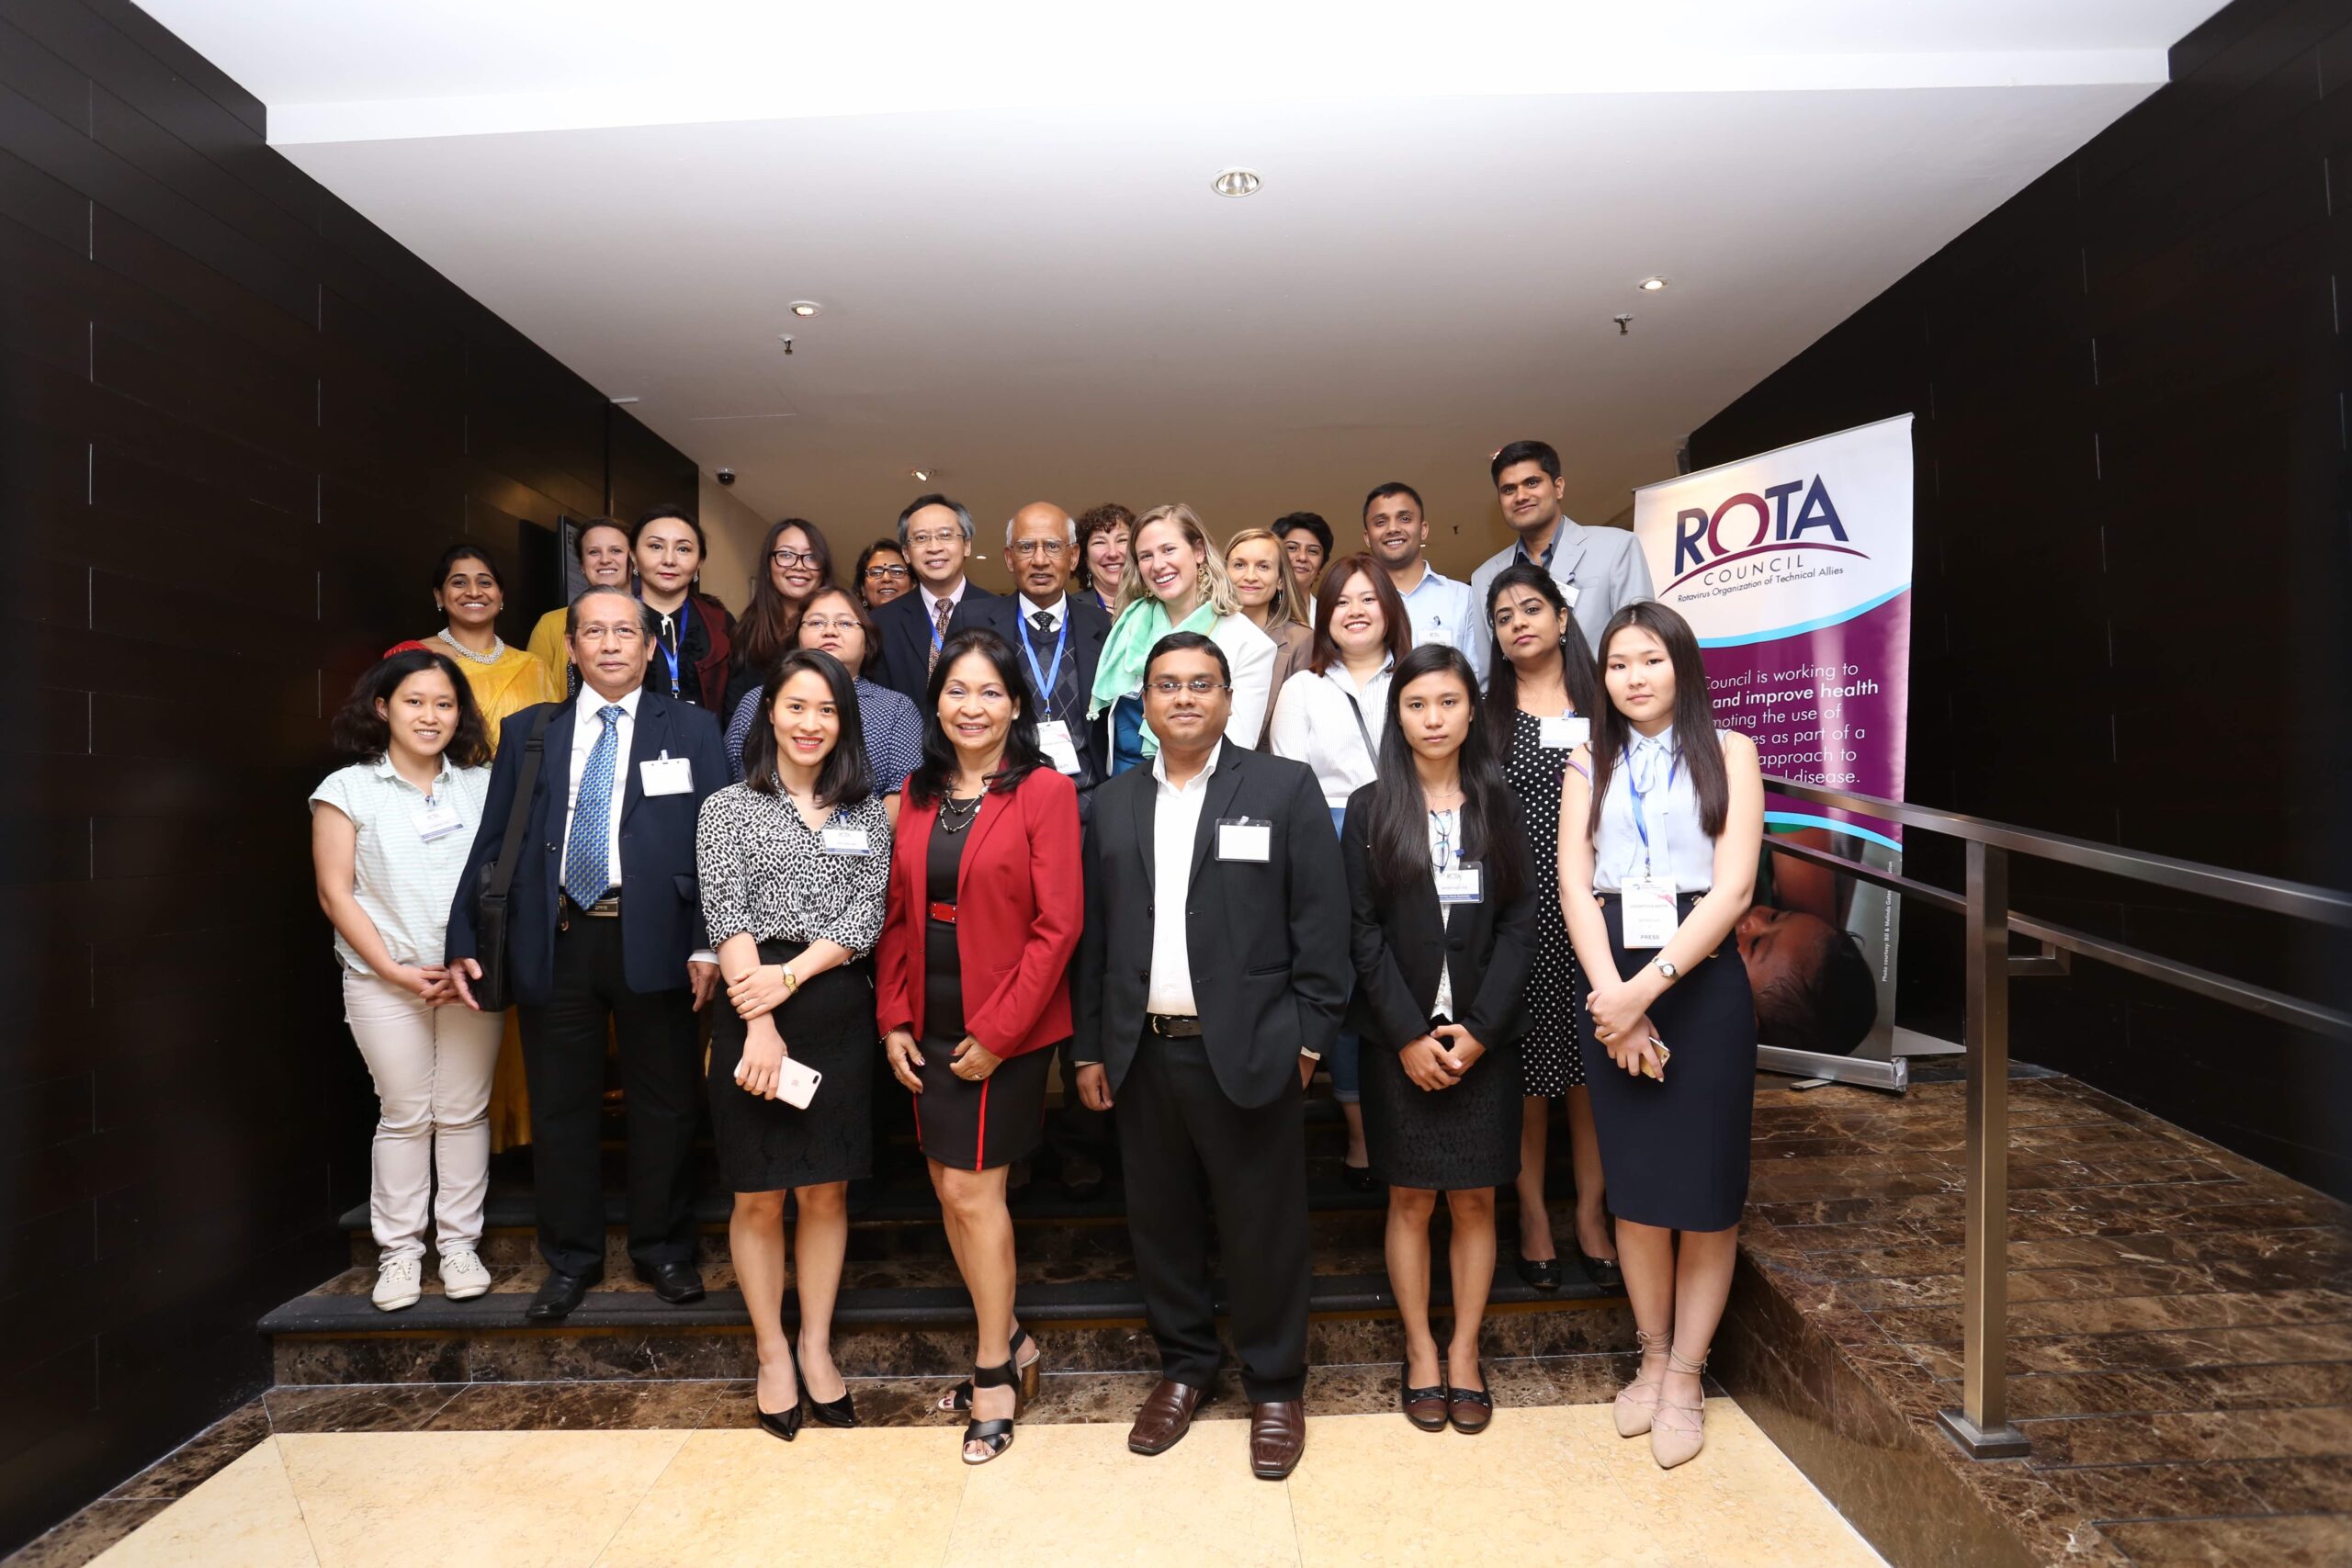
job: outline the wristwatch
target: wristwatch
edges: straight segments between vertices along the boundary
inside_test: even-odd
[[[797,975],[786,965],[779,964],[779,968],[782,981],[787,996],[793,995],[800,982]]]
[[[1679,979],[1679,966],[1662,956],[1655,961],[1654,967],[1670,983]]]

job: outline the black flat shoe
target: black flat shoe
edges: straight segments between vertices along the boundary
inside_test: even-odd
[[[1377,1190],[1381,1183],[1366,1166],[1347,1165],[1343,1162],[1341,1169],[1342,1180],[1349,1189],[1361,1193],[1368,1193]]]
[[[857,1424],[853,1393],[845,1385],[843,1394],[831,1402],[820,1401],[808,1392],[807,1382],[800,1370],[796,1350],[795,1355],[796,1380],[801,1391],[802,1401],[808,1414],[818,1424],[835,1428],[854,1428]]]
[[[704,1281],[692,1263],[673,1263],[653,1264],[637,1263],[632,1267],[636,1277],[651,1287],[653,1293],[671,1306],[687,1304],[703,1300],[706,1294]]]
[[[1489,1387],[1475,1390],[1453,1388],[1448,1393],[1447,1416],[1455,1431],[1474,1436],[1483,1432],[1491,1422],[1495,1404]],[[1476,1370],[1482,1384],[1486,1382],[1482,1359]]]
[[[1621,1266],[1617,1260],[1600,1258],[1578,1250],[1582,1268],[1594,1283],[1605,1289],[1614,1291],[1623,1289],[1623,1279]]]
[[[1413,1426],[1423,1432],[1435,1433],[1444,1430],[1448,1423],[1450,1390],[1444,1383],[1430,1387],[1417,1388],[1407,1385],[1408,1375],[1406,1363],[1400,1362],[1401,1407],[1406,1417]]]
[[[1559,1261],[1556,1258],[1537,1260],[1521,1258],[1516,1264],[1518,1275],[1523,1283],[1540,1292],[1555,1292],[1561,1288],[1563,1280]]]
[[[1059,1174],[1060,1183],[1067,1196],[1077,1201],[1091,1201],[1102,1195],[1105,1186],[1105,1175],[1102,1166],[1090,1156],[1074,1152],[1063,1158]]]
[[[551,1271],[534,1295],[524,1314],[526,1321],[536,1323],[561,1322],[579,1307],[587,1292],[603,1280],[600,1272],[575,1275]]]

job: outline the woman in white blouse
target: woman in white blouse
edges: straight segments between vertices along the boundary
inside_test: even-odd
[[[1308,668],[1293,674],[1277,695],[1268,747],[1274,754],[1306,763],[1313,769],[1337,828],[1342,823],[1349,796],[1375,778],[1394,666],[1411,648],[1410,623],[1404,604],[1385,570],[1367,554],[1343,556],[1329,568],[1316,599],[1314,650]],[[1372,1190],[1360,1102],[1359,1043],[1353,1032],[1342,1032],[1329,1057],[1334,1089],[1349,1131],[1342,1177],[1357,1190]]]

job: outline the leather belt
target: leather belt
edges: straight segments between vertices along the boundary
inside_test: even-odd
[[[953,902],[933,902],[928,903],[928,914],[930,919],[944,924],[954,925],[957,922],[957,906]]]
[[[594,919],[617,919],[621,912],[621,895],[617,890],[606,894],[591,906],[582,907],[573,902],[567,894],[562,899],[563,908],[569,913]]]
[[[1147,1023],[1152,1032],[1170,1038],[1186,1038],[1198,1037],[1203,1033],[1200,1019],[1194,1015],[1178,1015],[1148,1014]]]

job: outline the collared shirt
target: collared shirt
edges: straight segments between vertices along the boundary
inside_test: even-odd
[[[967,576],[959,580],[954,591],[944,597],[933,593],[928,587],[918,581],[918,591],[921,596],[927,620],[935,627],[940,624],[939,607],[943,602],[947,604],[951,617],[966,595],[969,581]]]
[[[1061,626],[1068,613],[1068,599],[1066,594],[1059,595],[1049,604],[1038,606],[1024,594],[1018,599],[1018,615],[1023,632],[1035,631],[1035,616],[1041,612],[1048,616],[1050,625],[1045,629],[1047,636],[1054,635]]]
[[[376,929],[389,955],[402,965],[438,964],[444,959],[446,925],[457,886],[479,827],[491,770],[454,767],[445,752],[430,794],[401,776],[387,757],[351,764],[325,777],[309,798],[340,810],[355,825],[354,897]],[[453,807],[459,826],[426,840],[426,811]],[[338,931],[334,948],[345,968],[365,976],[373,972]]]
[[[1353,792],[1375,779],[1394,670],[1393,661],[1384,661],[1379,671],[1359,686],[1341,662],[1335,660],[1322,674],[1302,670],[1290,676],[1277,700],[1268,746],[1275,755],[1308,763],[1329,807],[1343,809]]]
[[[584,684],[577,700],[562,837],[559,840],[568,863],[572,815],[578,809],[581,785],[593,750],[603,734],[604,723],[598,712],[610,702],[624,710],[616,725],[616,751],[607,818],[607,874],[611,890],[620,890],[623,871],[620,849],[621,816],[632,747],[634,722],[642,692],[641,685],[616,699],[606,699]]]
[[[1701,823],[1695,789],[1687,759],[1680,759],[1676,731],[1670,728],[1656,737],[1635,735],[1612,769],[1594,841],[1594,887],[1602,892],[1621,891],[1626,879],[1649,874],[1671,879],[1679,893],[1704,892],[1713,886],[1714,843]],[[1634,783],[1640,784],[1640,825],[1636,825]],[[1711,738],[1720,745],[1720,731]]]
[[[1410,621],[1414,646],[1443,645],[1470,651],[1474,644],[1487,640],[1479,611],[1468,584],[1443,576],[1423,560],[1423,575],[1410,591],[1401,593]]]
[[[1221,759],[1225,742],[1220,739],[1199,773],[1182,786],[1168,781],[1165,751],[1154,755],[1151,765],[1156,789],[1154,818],[1154,924],[1146,1006],[1149,1013],[1177,1016],[1195,1016],[1198,1010],[1190,963],[1186,915],[1192,863],[1208,785]]]

